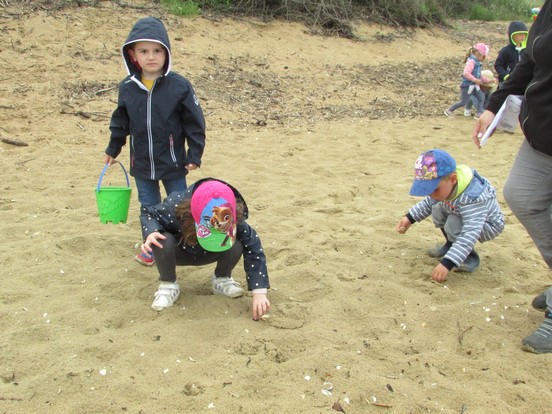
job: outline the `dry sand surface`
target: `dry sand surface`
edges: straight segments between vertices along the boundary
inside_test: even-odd
[[[346,413],[547,413],[552,409],[551,356],[522,352],[519,340],[539,326],[543,315],[529,307],[531,299],[552,281],[534,245],[504,203],[501,190],[523,135],[498,133],[479,151],[470,140],[473,121],[460,115],[447,119],[441,111],[457,98],[464,51],[475,41],[490,42],[494,56],[506,41],[506,23],[469,24],[457,21],[451,29],[399,31],[376,25],[356,25],[358,41],[320,36],[301,24],[207,17],[185,19],[131,2],[127,8],[105,0],[98,6],[26,13],[16,6],[0,7],[0,137],[24,141],[28,147],[0,142],[1,194],[0,406],[0,413],[329,413],[341,410]],[[118,50],[134,21],[149,14],[164,18],[172,43],[175,70],[189,78],[199,95],[208,123],[208,138],[202,168],[189,176],[189,182],[209,175],[225,179],[239,188],[251,207],[250,222],[260,234],[267,254],[272,287],[270,319],[252,322],[249,296],[232,300],[211,294],[211,267],[178,270],[182,294],[175,306],[159,314],[149,308],[157,285],[157,271],[132,262],[140,237],[137,196],[134,188],[128,223],[117,225],[99,223],[94,193],[109,135],[109,118],[117,97],[117,84],[125,75]],[[429,220],[416,225],[404,236],[394,231],[396,222],[417,199],[409,196],[413,163],[419,153],[434,146],[448,149],[459,161],[477,169],[496,186],[508,225],[498,240],[477,246],[483,262],[475,274],[452,273],[445,284],[432,283],[429,274],[436,262],[424,252],[442,239]],[[121,170],[109,169],[104,185],[123,182]],[[244,284],[241,262],[233,275]],[[119,159],[128,166],[126,146]]]

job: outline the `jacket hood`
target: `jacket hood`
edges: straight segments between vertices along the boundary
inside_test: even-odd
[[[153,17],[148,17],[140,20],[134,25],[121,49],[121,51],[128,75],[136,75],[140,73],[140,69],[132,60],[128,52],[128,45],[141,41],[147,41],[159,43],[167,50],[167,57],[164,68],[165,68],[164,77],[170,72],[172,59],[169,38],[165,27],[161,20]]]
[[[514,46],[517,46],[514,40],[513,39],[513,35],[517,33],[523,33],[527,35],[528,33],[528,29],[524,22],[518,21],[514,21],[512,22],[511,22],[508,28],[508,39],[510,43]],[[525,48],[526,44],[526,39],[522,44],[522,48]]]

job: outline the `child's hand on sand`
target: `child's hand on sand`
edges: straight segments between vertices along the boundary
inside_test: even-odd
[[[447,280],[447,278],[449,271],[445,266],[439,263],[432,271],[431,277],[432,279],[433,280],[438,282],[441,283]]]
[[[252,316],[255,321],[263,317],[268,311],[270,307],[270,303],[266,295],[261,293],[253,293],[252,308]]]
[[[165,240],[167,236],[165,236],[159,232],[153,232],[146,238],[145,242],[141,245],[141,249],[143,253],[147,254],[151,254],[153,250],[151,246],[154,245],[160,248],[164,247],[159,243],[158,239],[159,240]]]
[[[396,227],[396,230],[401,234],[405,234],[408,229],[410,228],[411,224],[410,220],[405,216],[399,222]]]

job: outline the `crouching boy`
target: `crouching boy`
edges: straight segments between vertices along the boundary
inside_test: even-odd
[[[397,225],[397,231],[403,235],[412,224],[423,220],[431,215],[435,226],[441,230],[445,238],[445,243],[428,250],[429,256],[441,259],[439,264],[432,270],[431,278],[439,283],[445,281],[450,271],[455,268],[459,271],[472,272],[479,268],[480,258],[474,248],[477,241],[484,242],[491,240],[498,236],[504,229],[504,217],[496,198],[496,192],[492,185],[476,171],[465,165],[456,165],[455,159],[445,151],[438,149],[423,152],[415,161],[414,180],[409,195],[426,197],[413,206]]]

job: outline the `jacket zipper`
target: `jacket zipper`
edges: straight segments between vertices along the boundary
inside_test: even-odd
[[[130,164],[131,162],[131,168],[134,168],[135,162],[135,154],[134,141],[134,137],[131,133],[130,138],[130,142],[132,150],[131,152],[132,154]]]
[[[171,133],[169,136],[170,150],[170,152],[172,159],[175,164],[177,163],[176,157],[174,149],[174,143],[173,136]]]
[[[155,85],[156,81],[155,80],[150,92],[148,89],[147,102],[147,111],[146,115],[147,119],[147,124],[148,146],[148,150],[150,161],[150,171],[151,169],[150,179],[153,180],[155,179],[155,163],[153,149],[153,139],[151,121],[152,114],[151,113],[151,104],[153,92]]]

